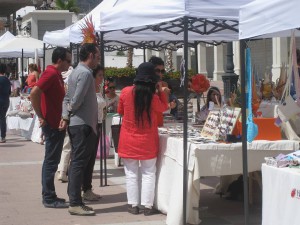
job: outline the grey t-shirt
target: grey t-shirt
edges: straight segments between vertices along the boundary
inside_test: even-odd
[[[70,122],[69,126],[82,125],[86,124],[92,127],[96,135],[97,133],[96,127],[97,123],[97,101],[94,80],[91,69],[84,64],[80,62],[77,67],[73,70],[68,79],[68,89],[63,102],[63,111],[62,116],[66,117],[70,114]]]

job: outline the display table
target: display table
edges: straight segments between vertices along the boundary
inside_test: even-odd
[[[23,119],[20,117],[11,116],[7,116],[6,120],[7,122],[7,133],[19,135],[23,136],[26,140],[31,140],[31,137],[34,124],[34,119],[32,118]]]
[[[300,223],[300,169],[284,168],[279,168],[273,167],[263,164],[262,167],[263,196],[262,223],[262,225],[299,225]]]
[[[198,209],[200,196],[200,176],[216,176],[225,175],[242,174],[242,143],[228,144],[198,144],[188,143],[188,156],[187,211],[187,215],[188,223],[193,224],[199,224],[200,222]],[[183,199],[183,139],[167,136],[169,135],[160,135],[160,152],[157,163],[157,185],[155,199],[155,204],[160,211],[167,214],[166,224],[170,225],[182,225]],[[296,141],[282,140],[284,141],[255,141],[248,145],[248,172],[260,170],[261,165],[264,161],[264,157],[271,156],[277,156],[280,152],[285,154],[299,149],[299,143]]]
[[[21,98],[19,97],[10,97],[9,100],[10,98],[10,102],[9,107],[7,113],[11,111],[16,110],[17,107],[16,106],[20,104],[20,102]]]

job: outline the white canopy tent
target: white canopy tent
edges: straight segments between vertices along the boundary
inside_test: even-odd
[[[22,50],[23,52],[23,57],[26,58],[34,58],[36,54],[35,51],[38,50],[38,56],[41,57],[43,56],[43,42],[39,40],[30,37],[18,36],[8,41],[6,41],[1,44],[0,45],[0,58],[21,58],[22,56]]]
[[[286,37],[291,35],[291,29],[295,29],[300,27],[300,4],[299,0],[291,0],[287,1],[283,0],[274,0],[270,1],[262,0],[255,0],[246,5],[242,6],[240,12],[239,35],[239,39],[245,39],[258,36],[263,37]],[[300,31],[296,30],[295,36],[300,36]]]
[[[11,33],[12,32],[6,31],[0,38],[0,43],[4,42],[2,41],[7,41],[12,39],[16,37]]]
[[[62,30],[52,31],[51,32],[47,31],[45,33],[43,37],[43,42],[47,44],[54,45],[52,46],[69,47],[70,45],[70,29],[72,25],[71,25]]]
[[[103,40],[128,40],[134,38],[135,41],[165,40],[184,41],[185,72],[188,70],[187,64],[188,54],[188,42],[195,41],[229,41],[238,40],[238,29],[239,11],[241,6],[253,0],[246,0],[239,1],[229,0],[222,1],[214,0],[167,0],[163,1],[159,0],[148,1],[132,0],[115,0],[113,7],[105,10],[100,14],[101,23],[100,29]],[[177,225],[186,224],[187,219],[190,224],[199,224],[199,218],[197,212],[192,209],[186,204],[187,164],[187,121],[184,117],[183,154],[183,200],[183,206],[176,206],[177,210],[182,207],[182,215],[178,210],[168,211],[167,220],[167,224]],[[248,177],[247,162],[247,144],[245,134],[243,137],[243,165],[244,176]],[[244,202],[245,210],[245,222],[248,223],[248,210],[247,179],[244,179],[245,191],[245,198]],[[184,112],[187,113],[187,76],[185,76]],[[241,75],[242,92],[245,93],[245,78]],[[246,108],[242,107],[243,118],[246,118]],[[243,129],[246,128],[245,120],[243,120]],[[243,95],[243,100],[245,100],[245,94]],[[244,129],[242,133],[247,133]]]

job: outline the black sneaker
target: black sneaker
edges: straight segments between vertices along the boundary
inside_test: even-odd
[[[55,201],[50,203],[44,202],[43,203],[44,207],[49,208],[67,208],[69,207],[68,204],[64,203],[66,202],[56,200]]]
[[[138,206],[132,207],[131,204],[128,208],[128,212],[135,215],[139,214],[139,207]]]
[[[54,200],[62,202],[66,202],[67,201],[63,198],[56,197],[56,199]]]
[[[146,208],[145,206],[144,211],[144,215],[146,216],[150,216],[155,214],[159,214],[159,211],[153,208],[154,207],[150,208]]]

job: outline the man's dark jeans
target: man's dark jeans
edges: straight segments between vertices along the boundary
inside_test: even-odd
[[[89,165],[91,166],[90,160],[94,157],[95,148],[97,137],[93,130],[90,126],[86,125],[78,125],[74,126],[69,126],[69,135],[72,148],[71,153],[71,161],[69,171],[68,193],[70,201],[70,206],[77,206],[82,205],[81,190],[83,184],[83,180],[87,180],[85,181],[88,182],[89,178],[85,178],[86,174],[87,166]]]
[[[6,114],[9,106],[9,102],[7,103],[0,103],[0,127],[1,137],[4,138],[6,137],[6,131],[7,127],[6,122]]]
[[[53,129],[48,125],[45,126],[41,128],[45,136],[45,156],[42,169],[42,188],[43,202],[46,203],[50,203],[54,202],[57,197],[55,190],[54,182],[55,174],[56,173],[61,156],[65,134],[66,131],[60,131],[57,129]]]

